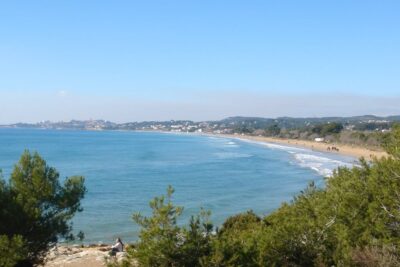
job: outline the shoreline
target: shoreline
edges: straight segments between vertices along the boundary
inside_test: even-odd
[[[369,161],[373,160],[374,157],[380,158],[388,155],[386,152],[379,150],[375,150],[368,148],[343,144],[335,143],[316,142],[314,141],[305,140],[287,139],[270,137],[258,136],[241,135],[227,134],[207,134],[208,136],[231,138],[247,141],[253,141],[276,144],[284,145],[292,147],[304,148],[316,151],[325,153],[336,154],[353,157],[358,159],[362,157]],[[336,147],[339,151],[328,150],[328,147]]]
[[[207,136],[221,138],[227,138],[238,139],[244,141],[254,141],[264,143],[284,145],[289,147],[300,148],[308,149],[314,151],[336,155],[340,155],[352,157],[358,160],[362,157],[369,161],[373,160],[374,157],[379,158],[389,156],[386,152],[382,150],[370,148],[354,145],[343,144],[339,143],[335,143],[317,142],[309,140],[282,138],[259,136],[246,135],[234,134],[222,134],[210,133],[182,132],[160,131],[134,131],[137,132],[148,132],[168,134],[183,135],[203,136]],[[337,151],[328,150],[328,147],[334,147],[338,149]]]
[[[254,141],[268,143],[277,144],[300,148],[304,148],[319,152],[343,155],[353,157],[357,159],[363,157],[370,162],[375,157],[380,158],[389,155],[382,150],[353,145],[334,143],[317,142],[309,140],[294,139],[270,137],[233,134],[222,134],[212,133],[180,132],[156,130],[110,130],[78,129],[58,129],[36,128],[10,127],[0,127],[1,128],[27,129],[44,130],[53,130],[57,131],[61,130],[84,131],[106,131],[111,132],[115,131],[120,132],[133,132],[156,133],[171,134],[182,135],[189,134],[187,135],[208,136],[230,138]],[[339,151],[326,150],[327,148],[332,146],[339,149]]]
[[[343,155],[355,158],[356,159],[363,157],[367,160],[371,160],[376,157],[388,156],[385,152],[362,147],[331,143],[326,143],[303,140],[286,139],[258,136],[254,136],[233,134],[195,133],[160,131],[141,131],[144,132],[154,132],[166,134],[185,135],[233,139],[237,140],[271,144],[277,144],[288,147],[299,148],[335,155]],[[90,243],[82,245],[74,244],[58,244],[56,249],[52,249],[49,253],[48,261],[43,267],[84,267],[86,266],[101,267],[105,266],[105,257],[107,257],[110,250],[110,244],[104,243]],[[333,146],[339,149],[339,151],[327,151],[327,147],[331,147]],[[121,260],[125,253],[118,254],[118,260]]]

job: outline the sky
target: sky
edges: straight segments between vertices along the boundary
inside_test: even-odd
[[[400,1],[337,0],[315,1],[233,1],[176,1],[172,0],[160,1],[89,1],[20,1],[0,1],[0,123],[35,122],[44,120],[103,119],[119,122],[151,120],[189,119],[197,121],[219,119],[230,116],[252,116],[269,117],[288,116],[301,117],[346,116],[367,114],[384,115],[400,114]]]

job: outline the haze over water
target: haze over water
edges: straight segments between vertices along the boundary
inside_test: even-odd
[[[155,196],[165,193],[167,186],[171,185],[175,188],[174,203],[186,207],[181,221],[186,223],[190,216],[196,214],[201,206],[212,211],[212,221],[218,226],[229,216],[251,209],[261,215],[269,213],[276,208],[284,201],[289,201],[296,193],[305,188],[308,182],[313,180],[319,185],[323,185],[323,176],[328,174],[339,165],[350,165],[355,162],[353,158],[338,155],[316,152],[304,149],[247,142],[236,139],[194,135],[146,132],[88,131],[68,131],[15,129],[0,129],[0,166],[6,179],[25,148],[39,152],[49,165],[55,167],[62,176],[85,175],[88,192],[82,203],[84,210],[74,218],[74,231],[84,230],[86,237],[85,242],[112,242],[116,236],[120,236],[125,240],[133,240],[137,238],[138,228],[131,219],[132,212],[139,211],[149,215],[148,202]]]

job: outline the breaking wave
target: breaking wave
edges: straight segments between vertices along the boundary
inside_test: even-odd
[[[311,169],[323,176],[331,176],[334,170],[341,166],[348,167],[356,166],[357,164],[356,159],[351,157],[340,155],[320,152],[314,151],[310,149],[277,144],[269,143],[265,142],[240,139],[243,141],[251,143],[255,143],[260,145],[265,146],[271,149],[284,151],[290,154],[293,158],[295,163],[302,167]]]

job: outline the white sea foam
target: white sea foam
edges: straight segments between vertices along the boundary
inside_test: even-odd
[[[323,156],[312,154],[296,153],[298,154],[294,154],[294,157],[299,165],[303,167],[310,168],[315,171],[324,176],[331,176],[333,172],[333,170],[339,167],[340,166],[345,166],[349,167],[353,166],[353,164],[346,162],[330,158]]]
[[[337,155],[331,155],[327,153],[319,152],[314,151],[310,149],[271,143],[244,139],[239,139],[245,142],[253,143],[265,146],[271,149],[283,150],[291,154],[294,158],[294,162],[302,167],[311,169],[315,171],[319,174],[323,176],[331,176],[334,170],[341,166],[351,167],[356,165],[355,160],[349,157]]]
[[[294,153],[302,151],[310,151],[309,149],[292,146],[283,145],[272,143],[265,142],[259,141],[250,140],[246,139],[242,139],[238,138],[240,140],[244,142],[257,144],[268,147],[268,148],[273,149],[283,150],[288,152],[290,153]]]
[[[230,141],[223,144],[225,145],[223,146],[233,148],[239,147],[240,146],[236,143],[232,141]]]
[[[269,148],[273,149],[277,149],[284,150],[290,152],[305,151],[309,150],[307,149],[301,148],[288,146],[275,144],[271,143],[267,143],[263,142],[261,144],[268,147]]]

